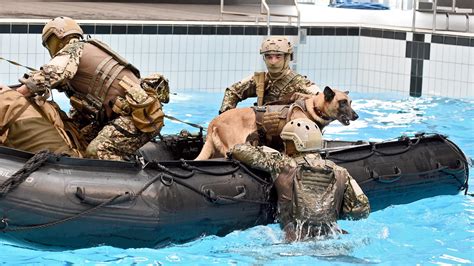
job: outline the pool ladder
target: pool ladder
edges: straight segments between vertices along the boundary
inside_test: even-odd
[[[272,23],[271,18],[272,16],[281,17],[287,17],[289,26],[293,24],[293,19],[296,19],[297,35],[296,40],[293,40],[294,48],[294,54],[297,54],[297,49],[300,43],[302,38],[306,37],[306,33],[301,33],[301,14],[298,2],[298,0],[283,0],[277,1],[279,6],[273,5],[269,5],[270,1],[264,0],[260,0],[260,8],[259,12],[246,12],[230,11],[224,10],[224,0],[220,0],[220,20],[223,21],[224,14],[236,15],[245,16],[255,16],[255,22],[258,23],[263,15],[266,19],[267,33],[268,36],[271,35],[271,29]],[[296,70],[296,56],[292,65],[293,70]],[[283,11],[287,11],[290,9],[296,10],[296,14],[288,12],[280,12]],[[280,8],[280,10],[276,11],[273,10]],[[310,3],[315,3],[313,2],[307,2]]]

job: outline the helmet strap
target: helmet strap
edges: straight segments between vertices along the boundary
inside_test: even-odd
[[[284,142],[285,154],[286,154],[291,157],[292,156],[298,153],[298,152],[294,143],[292,140],[284,140]]]

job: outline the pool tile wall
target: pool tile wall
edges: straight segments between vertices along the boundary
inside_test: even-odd
[[[328,85],[346,90],[362,92],[389,92],[413,97],[439,95],[456,98],[474,98],[474,37],[436,34],[415,33],[397,30],[363,27],[326,27],[302,26],[306,34],[297,48],[293,67],[300,73],[306,75],[321,87]],[[139,68],[144,76],[159,71],[171,80],[172,89],[177,91],[196,90],[222,91],[229,85],[256,72],[266,69],[258,52],[261,40],[265,37],[267,28],[263,26],[232,25],[182,24],[157,25],[153,24],[81,24],[86,34],[105,42]],[[38,68],[50,58],[47,52],[41,45],[41,34],[42,25],[38,23],[0,23],[0,57]],[[13,85],[26,70],[20,67],[8,64],[5,60],[0,60],[0,82]],[[294,41],[297,37],[297,28],[289,26],[275,26],[270,29],[273,35],[285,35]]]

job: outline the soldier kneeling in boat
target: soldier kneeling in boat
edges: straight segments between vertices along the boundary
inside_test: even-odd
[[[131,157],[140,147],[158,135],[163,124],[163,116],[161,102],[168,102],[167,94],[160,93],[166,98],[160,98],[159,90],[169,90],[167,80],[160,75],[146,79],[140,79],[140,73],[135,67],[105,44],[95,39],[83,40],[83,32],[81,28],[73,19],[66,17],[57,17],[47,23],[43,29],[42,36],[43,44],[47,49],[52,57],[51,61],[42,66],[40,70],[31,72],[25,75],[20,81],[23,85],[16,90],[27,96],[45,97],[52,88],[65,92],[68,97],[76,115],[73,120],[81,122],[78,126],[82,132],[88,132],[86,138],[91,141],[86,148],[86,157],[113,160],[124,160]]]
[[[28,99],[18,92],[4,85],[0,85],[0,145],[35,153],[45,149],[55,153],[64,154],[75,157],[82,157],[82,152],[85,147],[81,141],[77,136],[70,122],[60,119],[66,116],[54,102],[47,101],[38,103],[33,100]]]
[[[284,143],[286,154],[282,154],[277,151],[267,147],[256,147],[246,144],[236,145],[231,151],[230,156],[252,167],[266,171],[271,173],[278,196],[278,213],[277,218],[285,232],[285,236],[288,241],[303,240],[307,238],[322,236],[342,231],[336,225],[337,218],[345,218],[358,219],[367,217],[370,211],[370,207],[368,199],[357,183],[350,175],[346,169],[337,165],[331,161],[322,159],[316,150],[322,148],[322,137],[321,132],[316,124],[305,117],[288,122],[284,127],[280,135]]]

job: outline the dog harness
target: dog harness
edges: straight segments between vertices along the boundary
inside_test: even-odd
[[[282,130],[285,125],[290,119],[291,115],[295,108],[300,109],[302,112],[307,113],[306,106],[304,100],[299,100],[290,105],[278,105],[256,106],[252,107],[255,113],[256,117],[257,131],[259,136],[260,144],[272,147],[276,149],[280,149],[283,148],[283,143],[279,136]]]

